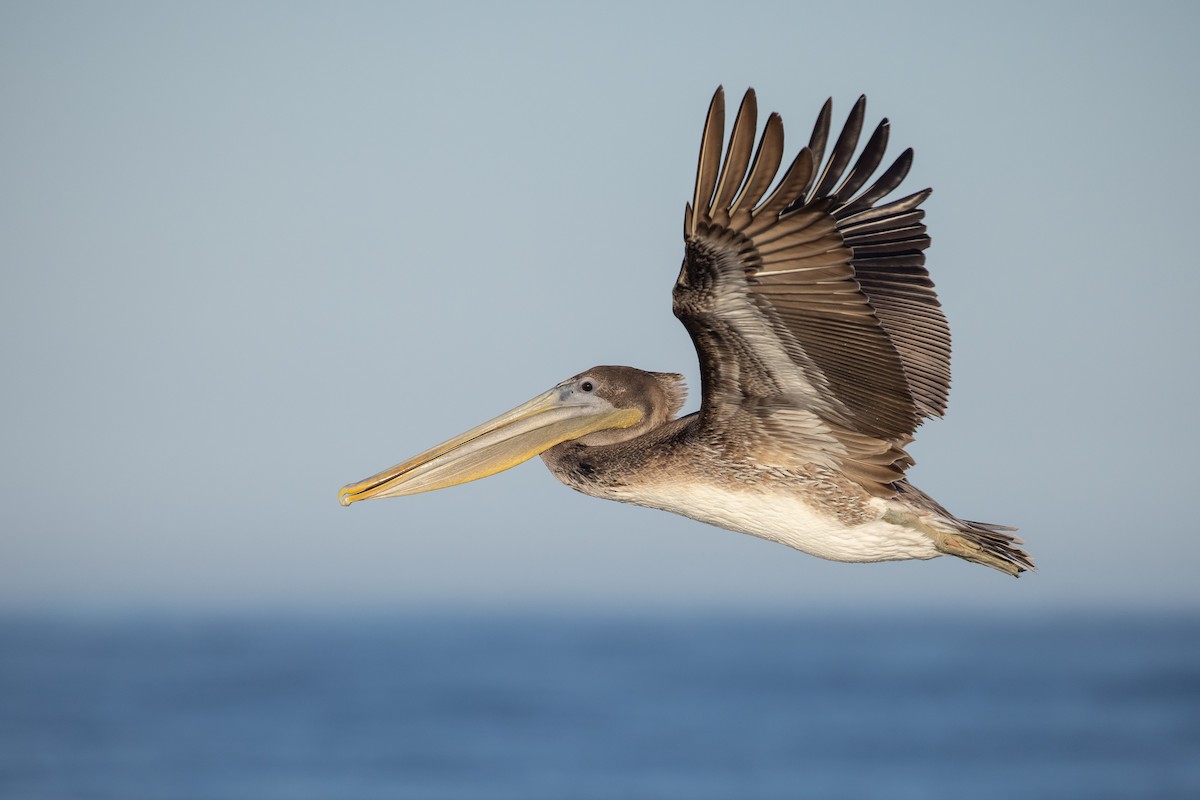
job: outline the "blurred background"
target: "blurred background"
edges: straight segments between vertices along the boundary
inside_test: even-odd
[[[1192,511],[1198,274],[1185,242],[1195,216],[1198,10],[1186,4],[745,4],[1,3],[0,8],[0,375],[0,794],[9,797],[910,797],[1001,796],[1190,797],[1200,793],[1200,538]],[[716,85],[782,113],[790,150],[806,140],[819,106],[832,95],[836,125],[863,92],[869,121],[892,120],[891,154],[916,148],[907,190],[929,187],[930,266],[954,334],[954,384],[948,416],[920,431],[912,480],[959,515],[1018,526],[1040,570],[1017,581],[960,561],[838,565],[659,512],[597,501],[562,488],[538,461],[455,490],[340,508],[337,489],[470,427],[597,363],[685,373],[699,403],[695,351],[669,309],[703,116]]]

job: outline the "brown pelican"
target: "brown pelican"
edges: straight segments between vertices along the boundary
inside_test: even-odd
[[[722,88],[712,98],[703,132],[693,200],[684,209],[684,260],[673,290],[673,309],[693,340],[700,360],[702,401],[698,412],[676,419],[686,394],[681,375],[604,365],[580,373],[507,413],[340,492],[341,504],[449,487],[493,474],[539,455],[557,479],[588,495],[667,510],[710,524],[776,541],[821,558],[850,562],[927,559],[948,553],[1016,576],[1033,565],[1008,527],[959,519],[907,481],[905,471],[913,462],[904,450],[924,418],[943,415],[949,390],[950,333],[923,261],[929,242],[920,207],[930,189],[880,204],[905,178],[913,158],[909,148],[877,177],[889,134],[888,120],[880,122],[855,161],[866,103],[860,96],[825,161],[832,102],[824,103],[809,141],[778,180],[784,137],[781,117],[771,113],[755,148],[757,105],[754,90],[746,92],[724,149],[725,105]]]

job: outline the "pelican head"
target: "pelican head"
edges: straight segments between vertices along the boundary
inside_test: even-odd
[[[343,487],[338,494],[342,506],[361,500],[415,494],[481,479],[512,467],[567,441],[589,445],[606,445],[634,438],[669,421],[682,405],[684,394],[682,376],[670,373],[655,373],[622,366],[597,366],[564,381],[506,413],[366,479]]]

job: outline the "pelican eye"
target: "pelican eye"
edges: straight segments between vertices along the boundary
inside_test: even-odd
[[[594,390],[594,386],[593,382],[589,380],[584,380],[580,385],[581,390],[585,392],[591,392]]]

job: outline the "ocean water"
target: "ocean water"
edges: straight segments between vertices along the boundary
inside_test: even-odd
[[[188,798],[217,800],[539,798],[738,798],[973,798],[1200,798],[1200,618],[1058,618],[1053,620],[704,617],[700,614],[650,617],[462,615],[323,618],[96,620],[7,619],[0,622],[0,797],[9,800]]]

